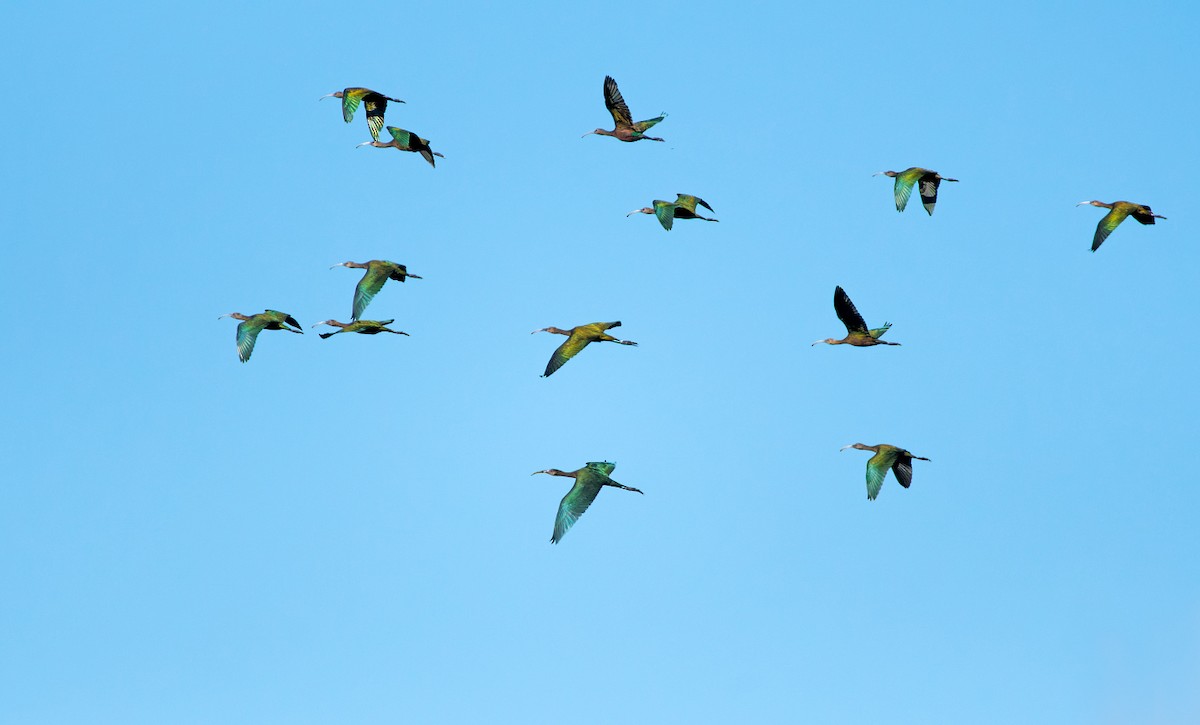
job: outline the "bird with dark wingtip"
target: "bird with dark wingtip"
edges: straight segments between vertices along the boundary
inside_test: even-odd
[[[914,455],[904,449],[886,444],[871,446],[860,443],[855,443],[843,447],[839,450],[853,449],[871,451],[875,454],[867,462],[866,474],[867,494],[868,500],[875,500],[881,488],[888,469],[892,470],[898,482],[905,488],[910,487],[912,479],[912,459],[928,461],[931,459]]]
[[[446,158],[441,153],[432,151],[429,145],[429,141],[409,131],[388,125],[387,129],[394,139],[388,142],[382,142],[375,138],[374,140],[358,144],[356,148],[369,145],[378,148],[395,148],[402,151],[418,153],[432,166],[436,167],[434,157]]]
[[[665,230],[671,231],[674,219],[698,219],[717,223],[719,220],[701,216],[696,213],[697,204],[711,211],[715,211],[702,199],[693,195],[677,194],[677,200],[673,202],[654,200],[652,206],[634,210],[628,213],[627,217],[638,213],[655,215]]]
[[[847,344],[860,347],[880,345],[888,345],[899,346],[900,343],[884,341],[880,339],[891,327],[891,323],[885,322],[881,328],[868,329],[864,319],[859,313],[846,293],[841,287],[835,287],[834,304],[837,315],[846,327],[848,335],[840,340],[831,338],[815,341],[812,345],[824,343],[832,345]]]
[[[258,334],[263,330],[284,330],[303,335],[300,324],[291,316],[286,313],[273,310],[266,311],[250,316],[235,312],[222,315],[218,319],[229,317],[241,321],[237,328],[236,335],[236,345],[239,358],[242,363],[248,362],[253,351]]]
[[[548,363],[542,377],[548,377],[592,342],[601,342],[608,341],[623,345],[637,346],[636,342],[618,339],[609,335],[604,331],[622,325],[620,321],[613,322],[598,322],[574,327],[566,330],[555,327],[549,327],[536,330],[531,333],[546,332],[568,336],[567,340],[556,349]]]
[[[384,124],[384,116],[388,101],[400,103],[406,103],[400,99],[388,97],[369,89],[357,87],[353,87],[322,96],[319,100],[332,97],[342,99],[342,106],[344,121],[350,123],[360,103],[364,103],[367,121],[372,137],[378,141],[380,131]]]
[[[371,260],[366,263],[360,263],[349,261],[332,265],[330,269],[340,266],[351,268],[367,270],[356,286],[353,301],[352,320],[358,320],[375,296],[389,279],[404,283],[406,278],[423,279],[420,276],[408,273],[405,265],[399,264],[385,260]]]
[[[535,472],[531,475],[545,474],[574,478],[575,482],[573,486],[561,501],[557,513],[551,543],[557,544],[571,527],[588,508],[602,487],[608,486],[644,494],[639,489],[622,485],[608,477],[615,468],[615,463],[606,462],[589,462],[582,468],[573,471],[565,472],[558,469],[549,469]]]
[[[598,128],[593,131],[583,134],[583,138],[592,134],[610,136],[624,142],[633,142],[641,140],[665,141],[661,138],[646,136],[644,132],[663,120],[668,114],[662,113],[656,118],[637,122],[633,122],[631,113],[622,96],[614,79],[610,76],[605,76],[603,91],[606,106],[614,120],[615,128],[611,131]]]
[[[366,320],[357,320],[350,323],[344,323],[330,319],[311,326],[314,328],[321,325],[335,326],[341,328],[335,332],[319,333],[321,339],[326,339],[334,335],[344,333],[353,333],[373,335],[385,332],[408,336],[406,332],[393,330],[385,326],[394,323],[394,319],[380,321]]]
[[[1149,206],[1123,201],[1116,201],[1110,204],[1096,200],[1080,201],[1076,206],[1089,205],[1111,210],[1098,223],[1093,239],[1091,251],[1095,252],[1116,227],[1127,217],[1131,217],[1143,225],[1155,225],[1155,219],[1166,219],[1166,217],[1152,212]]]
[[[888,171],[876,172],[873,176],[883,175],[894,178],[894,195],[897,212],[903,212],[911,194],[914,184],[918,185],[923,204],[928,214],[932,215],[937,199],[938,187],[942,181],[955,182],[960,181],[952,178],[943,177],[937,172],[917,167],[911,167],[902,172]]]

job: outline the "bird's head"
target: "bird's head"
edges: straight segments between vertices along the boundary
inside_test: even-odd
[[[898,175],[897,172],[888,170],[890,171],[882,171],[874,173],[872,176],[884,175],[890,177],[894,177]]]
[[[318,100],[322,100],[326,98],[344,98],[344,91],[338,91],[333,93],[327,94],[319,98]]]
[[[232,312],[220,316],[218,319],[231,318],[239,320],[247,320],[248,317],[240,313],[236,312]]]
[[[356,263],[349,261],[344,262],[335,264],[329,268],[332,269],[340,266],[345,267],[350,267]]]
[[[839,452],[849,449],[865,450],[869,450],[864,444],[858,443],[852,443],[854,444],[849,444],[839,449]]]
[[[642,208],[633,210],[626,215],[627,217],[637,213],[648,214],[654,214],[654,209],[650,207],[644,207]]]
[[[1085,200],[1076,204],[1076,206],[1087,205],[1098,206],[1102,206],[1102,202],[1095,200]]]
[[[835,344],[836,341],[832,338],[827,338],[825,339],[820,339],[812,343],[811,346],[815,346],[817,344]]]
[[[367,146],[373,146],[382,147],[385,145],[380,142],[376,140],[373,140],[365,142],[356,145],[356,148]]]
[[[342,326],[342,323],[332,319],[324,321],[314,324],[310,329],[323,325],[336,326]]]
[[[565,475],[565,473],[558,469],[547,469],[545,470],[535,471],[530,475],[546,474],[550,475],[559,476]]]

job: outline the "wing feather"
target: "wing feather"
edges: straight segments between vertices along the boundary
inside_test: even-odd
[[[561,501],[557,513],[551,543],[558,543],[565,534],[588,508],[597,496],[602,485],[594,472],[585,468],[578,473],[574,485]]]
[[[356,322],[388,279],[388,272],[383,266],[372,264],[356,286],[353,300],[352,319]]]
[[[548,377],[588,345],[590,341],[585,335],[576,330],[555,350],[546,367],[543,377]]]
[[[1116,204],[1099,222],[1093,240],[1091,250],[1095,252],[1107,238],[1128,215],[1129,211]]]
[[[606,106],[612,116],[617,127],[632,127],[633,123],[630,111],[623,98],[614,79],[610,76],[606,76],[603,87]],[[652,122],[643,122],[651,125],[662,119],[658,119]]]
[[[834,302],[835,310],[839,318],[847,328],[848,333],[860,332],[868,334],[867,325],[842,287],[838,286],[835,289]]]

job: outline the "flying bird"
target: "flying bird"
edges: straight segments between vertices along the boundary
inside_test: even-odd
[[[1166,217],[1152,212],[1149,206],[1123,201],[1117,201],[1110,204],[1095,200],[1079,202],[1076,206],[1087,205],[1110,209],[1109,213],[1100,220],[1093,238],[1091,251],[1096,251],[1114,229],[1126,218],[1130,216],[1143,225],[1154,225],[1156,218],[1166,219]]]
[[[716,223],[720,220],[704,217],[696,214],[697,204],[711,211],[715,211],[704,200],[692,195],[677,194],[676,202],[657,200],[652,201],[653,206],[634,210],[628,213],[627,217],[636,213],[653,214],[657,217],[661,225],[669,232],[672,228],[674,219],[699,219]]]
[[[312,327],[327,325],[342,328],[334,332],[318,333],[322,340],[343,332],[373,335],[385,332],[408,336],[406,332],[389,329],[386,325],[393,323],[394,319],[381,321],[359,320],[349,323],[344,323],[331,319],[318,323]]]
[[[582,136],[593,134],[604,135],[614,137],[621,141],[628,142],[638,141],[643,139],[661,142],[665,139],[643,135],[645,131],[663,120],[668,115],[664,112],[655,118],[634,123],[632,119],[632,115],[621,94],[614,79],[610,76],[605,76],[603,90],[606,106],[614,120],[615,126],[614,130],[610,131],[598,128],[591,132],[586,133]]]
[[[928,461],[931,459],[913,455],[909,451],[887,444],[868,446],[860,443],[845,446],[839,450],[850,448],[875,452],[868,461],[866,471],[867,496],[870,501],[876,498],[881,488],[888,469],[891,468],[897,480],[903,487],[908,488],[912,480],[912,459]]]
[[[395,148],[399,150],[418,153],[433,166],[436,166],[434,156],[445,158],[443,154],[431,150],[428,140],[420,137],[409,131],[388,125],[387,129],[394,139],[388,142],[379,142],[377,135],[375,140],[362,143],[356,147],[360,147],[369,145],[378,148]]]
[[[915,182],[919,184],[919,192],[924,206],[929,215],[933,213],[937,198],[938,187],[942,181],[953,182],[958,182],[957,179],[943,177],[937,172],[917,167],[911,167],[902,172],[888,171],[877,172],[874,176],[883,175],[894,178],[894,193],[896,206],[898,213],[904,211]]]
[[[350,261],[332,265],[330,269],[340,266],[367,270],[355,288],[352,313],[352,320],[358,320],[363,312],[389,278],[403,283],[407,277],[422,279],[419,275],[407,273],[405,265],[399,264],[385,260],[371,260],[366,263],[358,263]]]
[[[620,321],[614,322],[598,322],[577,326],[567,330],[560,329],[556,327],[549,327],[536,330],[531,333],[546,332],[568,336],[567,340],[556,349],[549,361],[542,377],[548,377],[592,342],[612,341],[622,345],[630,345],[637,346],[636,342],[618,339],[609,335],[604,331],[621,325]]]
[[[831,338],[815,341],[812,345],[826,343],[831,345],[848,344],[853,346],[900,345],[900,343],[887,342],[880,339],[890,328],[892,324],[885,322],[881,328],[868,329],[865,321],[843,289],[837,285],[834,295],[834,305],[836,313],[847,329],[847,334],[845,338],[838,340]]]
[[[235,312],[222,315],[218,319],[229,317],[241,321],[237,328],[236,335],[236,343],[239,359],[243,364],[249,360],[253,351],[258,334],[263,330],[284,330],[303,335],[300,324],[291,316],[286,313],[273,310],[266,311],[250,316]]]
[[[320,100],[331,97],[342,99],[342,106],[344,121],[350,123],[360,103],[364,103],[367,121],[372,137],[378,141],[380,131],[384,123],[384,116],[388,101],[404,103],[401,99],[388,97],[366,88],[353,87],[323,96]]]
[[[551,543],[557,544],[569,529],[588,508],[604,485],[644,494],[639,489],[622,485],[608,477],[615,468],[615,463],[607,462],[588,462],[585,467],[574,471],[566,472],[556,469],[537,471],[530,475],[544,474],[575,478],[574,485],[561,501],[557,513]]]

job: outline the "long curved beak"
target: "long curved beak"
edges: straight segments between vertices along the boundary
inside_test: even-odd
[[[884,171],[879,171],[881,172],[876,172],[871,175],[874,176],[883,175],[887,173]]]
[[[825,343],[825,339],[821,339],[816,341],[811,344],[811,346],[815,346],[816,344],[820,344]]]
[[[529,475],[545,474],[549,472],[546,470],[542,470],[540,471],[536,471]]]
[[[357,145],[356,144],[356,148],[364,146],[372,145],[375,142],[364,142]]]
[[[1076,204],[1076,206],[1085,205],[1089,205],[1091,204],[1091,200],[1086,200],[1080,202]]]
[[[847,449],[852,448],[854,444],[849,444],[839,449],[839,452],[843,451]]]
[[[331,269],[335,268],[339,266],[345,266],[345,263],[338,263],[336,264],[331,266],[329,269]]]
[[[217,320],[229,317],[233,316],[232,315],[232,313],[228,313],[230,314],[224,314],[220,316],[216,319],[219,319]]]
[[[546,328],[542,328],[542,329],[535,330],[530,333],[531,334],[536,334],[539,332],[547,331],[546,330]]]
[[[587,135],[591,135],[595,133],[593,130],[592,132],[588,132],[582,135],[580,138],[583,138],[587,136]]]

